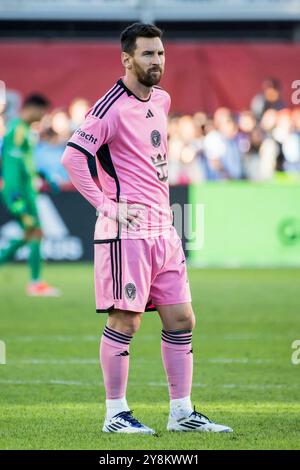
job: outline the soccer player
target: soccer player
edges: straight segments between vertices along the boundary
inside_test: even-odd
[[[129,364],[129,345],[141,322],[143,311],[157,310],[162,322],[162,358],[169,386],[170,402],[170,412],[167,429],[171,431],[201,431],[230,432],[230,427],[216,424],[192,408],[190,397],[193,365],[192,332],[195,322],[182,243],[173,225],[169,201],[167,150],[167,116],[170,105],[170,98],[167,92],[157,86],[164,72],[165,54],[161,38],[162,33],[155,25],[136,23],[124,30],[121,36],[122,53],[121,58],[126,73],[105,95],[99,99],[87,115],[83,124],[74,134],[68,143],[62,159],[73,183],[82,194],[97,210],[99,215],[95,226],[95,284],[97,313],[108,312],[108,319],[100,343],[100,358],[106,393],[106,416],[103,427],[103,432],[155,434],[153,430],[134,418],[126,399],[126,392]],[[95,156],[101,189],[93,182],[89,173],[87,159]]]
[[[40,94],[32,94],[25,99],[19,117],[11,121],[4,137],[2,153],[3,190],[2,195],[4,203],[12,217],[16,219],[24,231],[23,239],[12,240],[7,248],[0,251],[0,265],[13,258],[17,250],[25,244],[29,246],[30,252],[28,261],[30,270],[30,281],[27,287],[27,294],[31,296],[59,296],[59,291],[41,280],[41,259],[40,248],[42,233],[36,203],[37,192],[35,187],[36,175],[33,159],[34,139],[30,126],[34,122],[39,122],[49,107],[49,101]]]

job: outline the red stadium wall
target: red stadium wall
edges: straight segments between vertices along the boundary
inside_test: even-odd
[[[235,110],[247,109],[253,95],[259,90],[263,79],[270,76],[279,78],[283,85],[283,94],[287,106],[291,106],[291,83],[300,78],[300,45],[288,44],[212,43],[182,42],[166,43],[166,74],[162,84],[172,94],[172,111],[183,112],[193,112],[201,109],[210,112],[219,106],[227,106]],[[0,79],[6,82],[7,88],[19,90],[24,94],[34,91],[41,91],[48,95],[55,106],[67,105],[74,97],[83,96],[94,101],[106,91],[123,72],[120,62],[119,46],[117,42],[91,41],[45,41],[4,41],[0,43]]]

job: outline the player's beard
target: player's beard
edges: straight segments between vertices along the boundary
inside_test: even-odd
[[[159,83],[163,74],[163,70],[162,67],[153,67],[145,72],[135,61],[134,63],[135,71],[137,79],[141,84],[147,87],[151,87]],[[153,74],[153,71],[156,71],[160,73]]]

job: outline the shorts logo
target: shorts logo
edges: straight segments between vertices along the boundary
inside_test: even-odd
[[[132,301],[136,298],[136,288],[134,284],[132,283],[127,283],[125,286],[125,294],[128,299]]]
[[[151,142],[153,146],[153,147],[158,148],[160,146],[161,142],[161,135],[158,130],[153,130],[151,133]]]

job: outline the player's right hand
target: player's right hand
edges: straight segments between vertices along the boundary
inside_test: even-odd
[[[121,223],[129,228],[134,230],[139,227],[141,222],[145,219],[143,214],[145,210],[145,206],[141,204],[136,203],[132,204],[128,204],[124,201],[122,201],[117,204],[117,210],[116,219]]]

